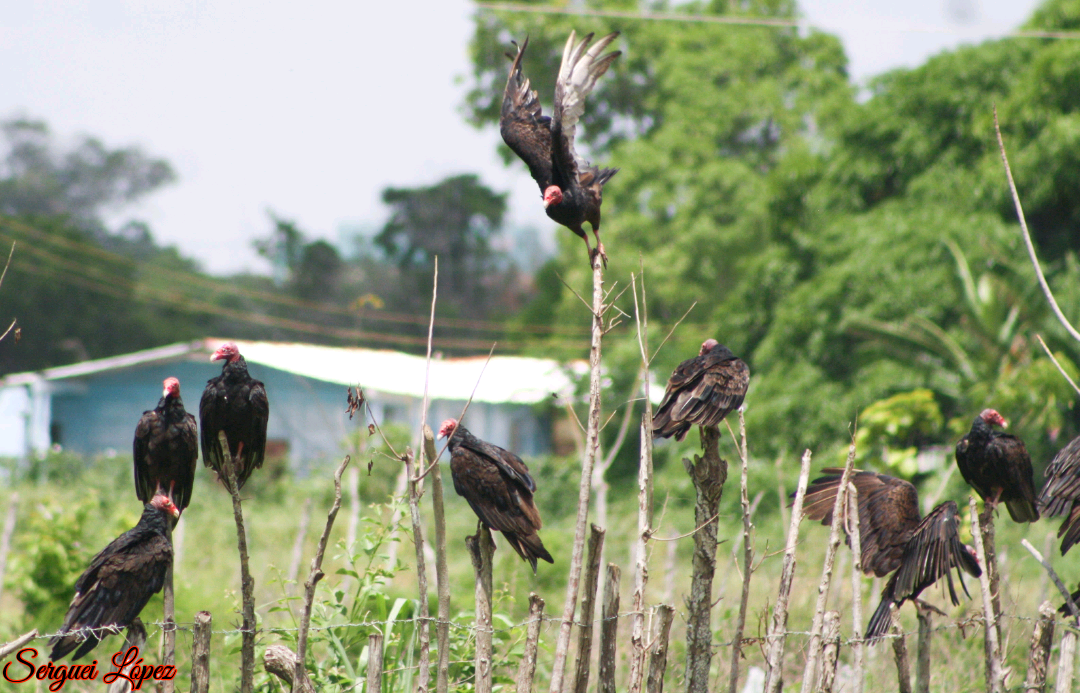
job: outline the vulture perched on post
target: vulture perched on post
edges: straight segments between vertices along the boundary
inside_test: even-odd
[[[529,562],[535,574],[537,569],[537,559],[555,563],[536,532],[542,527],[542,520],[532,498],[537,486],[523,461],[514,453],[476,438],[454,419],[448,419],[440,426],[439,437],[449,439],[448,443],[451,454],[451,472],[456,492],[465,499],[481,521],[488,529],[500,531],[522,559]]]
[[[523,74],[521,65],[528,38],[518,49],[513,61],[505,89],[500,118],[500,129],[503,140],[527,165],[542,194],[546,213],[552,220],[567,227],[585,241],[592,264],[596,252],[606,265],[606,255],[599,236],[602,187],[619,170],[612,168],[600,169],[579,156],[574,147],[576,125],[584,110],[585,100],[598,80],[622,52],[616,51],[600,57],[601,52],[620,34],[616,31],[603,37],[590,49],[592,32],[575,45],[576,33],[572,31],[565,46],[557,79],[552,117],[543,115],[536,91],[530,89],[530,82]],[[596,242],[595,252],[590,245],[583,227],[584,222],[590,223]]]
[[[1080,542],[1080,437],[1076,437],[1056,455],[1045,471],[1045,481],[1038,498],[1038,511],[1047,518],[1067,514],[1058,532],[1058,537],[1062,537],[1061,550],[1062,556],[1074,545]]]
[[[169,497],[181,513],[190,503],[197,464],[199,441],[194,415],[186,412],[181,398],[178,378],[170,377],[163,382],[164,390],[156,408],[144,412],[137,425],[133,445],[135,486],[138,499],[145,503],[161,492]]]
[[[662,401],[653,420],[653,437],[668,438],[672,436],[681,442],[692,425],[717,425],[731,412],[741,405],[747,390],[750,375],[748,366],[726,347],[721,345],[714,339],[708,339],[702,345],[698,356],[682,362],[671,375]]]
[[[50,659],[55,662],[74,650],[73,659],[79,659],[92,650],[104,636],[125,628],[143,609],[151,597],[162,589],[173,552],[167,533],[169,523],[179,516],[179,509],[166,495],[158,494],[145,504],[143,513],[136,526],[118,537],[93,558],[89,566],[75,583],[75,593],[61,628],[49,643],[52,647]]]
[[[956,461],[964,479],[990,507],[996,507],[999,502],[1004,501],[1013,520],[1019,523],[1038,521],[1039,517],[1036,501],[1031,460],[1023,443],[1018,437],[994,430],[993,426],[1006,427],[1007,423],[999,413],[992,409],[987,409],[975,418],[969,433],[956,444]]]
[[[228,487],[228,476],[223,468],[224,454],[218,433],[224,431],[230,453],[235,465],[238,489],[242,488],[254,470],[262,466],[265,454],[267,422],[269,415],[269,404],[263,383],[249,376],[246,362],[235,343],[227,342],[219,347],[211,357],[211,361],[224,360],[221,376],[209,379],[200,402],[201,445],[204,465],[215,470],[222,482]]]
[[[916,598],[943,575],[947,577],[950,599],[954,605],[959,603],[950,572],[955,567],[964,593],[968,594],[960,569],[978,578],[982,572],[971,549],[958,539],[958,507],[952,500],[941,503],[924,518],[920,516],[917,492],[910,482],[874,472],[853,470],[851,480],[857,491],[858,499],[862,571],[880,577],[893,573],[882,592],[882,600],[870,620],[865,637],[874,640],[886,634],[891,624],[890,607]],[[833,509],[843,469],[829,468],[821,470],[827,475],[814,480],[806,492],[803,512],[807,518],[831,525]]]

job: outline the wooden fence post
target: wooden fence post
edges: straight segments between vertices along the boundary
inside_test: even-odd
[[[544,600],[534,593],[530,593],[530,601],[529,618],[523,655],[519,667],[516,682],[516,693],[531,693],[537,662],[538,641],[541,628],[544,608],[545,604]]]
[[[194,616],[191,676],[191,684],[190,693],[207,693],[209,689],[210,657],[210,650],[212,617],[209,611],[200,611]],[[286,680],[291,681],[291,668],[286,675]]]
[[[918,625],[918,636],[916,666],[916,678],[915,689],[916,693],[929,693],[930,687],[930,659],[932,628],[932,612],[928,609],[924,608],[916,601]]]
[[[366,678],[365,693],[381,693],[382,689],[383,659],[383,635],[380,633],[374,633],[369,636],[368,653],[368,658],[366,672]]]
[[[475,693],[492,693],[492,667],[493,645],[492,612],[492,559],[494,548],[492,537],[487,527],[479,523],[477,535],[469,536],[465,539],[476,574],[475,583],[476,618]]]
[[[670,630],[674,617],[674,609],[671,605],[662,604],[657,607],[657,631],[650,655],[646,689],[648,693],[663,693],[663,679],[666,669]]]
[[[603,596],[599,666],[598,693],[616,693],[615,677],[616,669],[616,652],[618,621],[618,614],[620,599],[619,591],[620,575],[620,568],[613,563],[608,563]]]
[[[582,587],[577,659],[573,691],[577,693],[586,693],[590,676],[591,658],[591,645],[594,629],[595,606],[601,557],[606,531],[595,524],[591,524],[589,538],[585,577]]]
[[[1033,630],[1030,643],[1029,664],[1025,686],[1026,693],[1043,693],[1046,689],[1046,684],[1050,653],[1052,649],[1055,623],[1055,610],[1050,601],[1046,600],[1040,605],[1039,612],[1040,616]]]
[[[821,670],[815,690],[824,693],[832,693],[836,672],[840,643],[840,635],[839,626],[840,614],[836,611],[829,611],[824,614],[822,641],[823,641]]]
[[[897,669],[899,693],[912,693],[909,660],[906,645],[906,638],[899,623],[897,606],[893,603],[890,607],[891,626],[890,633],[893,637],[892,642]]]

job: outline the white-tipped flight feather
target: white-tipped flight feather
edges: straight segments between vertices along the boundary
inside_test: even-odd
[[[619,32],[613,32],[601,38],[591,49],[587,49],[594,35],[590,33],[575,45],[576,33],[572,31],[565,46],[556,87],[554,118],[558,121],[579,167],[584,168],[589,164],[577,154],[574,144],[576,125],[584,111],[586,98],[591,92],[600,76],[604,74],[616,58],[621,55],[621,51],[615,51],[600,58],[602,51],[619,36]]]

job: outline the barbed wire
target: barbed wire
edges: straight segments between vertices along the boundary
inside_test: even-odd
[[[486,631],[495,634],[508,634],[525,628],[534,623],[562,624],[562,618],[544,615],[537,618],[527,619],[502,628],[485,628],[452,620],[441,620],[436,617],[418,617],[338,623],[309,627],[309,632],[329,631],[345,628],[374,628],[386,631],[386,627],[425,621],[437,625],[442,624],[459,631],[476,632]],[[930,632],[941,632],[955,629],[964,631],[982,627],[983,617],[981,609],[964,618],[932,627]],[[644,612],[626,611],[607,618],[599,617],[587,622],[576,619],[571,624],[580,628],[600,625],[608,621],[619,620],[638,615],[648,616],[652,609]],[[269,634],[298,633],[299,627],[272,626],[255,629],[254,633]],[[143,624],[149,631],[148,639],[165,630],[167,625],[162,620]],[[1003,613],[998,618],[1031,624],[1039,619],[1035,617]],[[918,629],[882,635],[880,641],[918,635]],[[168,624],[173,630],[181,632],[192,632],[194,623],[185,621]],[[211,630],[212,635],[237,635],[246,632],[243,628]],[[1055,620],[1058,625],[1079,632],[1079,628],[1065,615]],[[767,635],[742,638],[741,643],[746,646],[766,641],[771,636]],[[857,642],[868,643],[861,634],[841,640],[841,645],[848,646]],[[36,635],[32,640],[42,640],[72,633],[56,632]],[[810,636],[812,631],[784,630],[784,636]],[[731,647],[734,641],[713,642],[712,647]],[[112,629],[104,628],[98,630],[104,635],[120,632]]]

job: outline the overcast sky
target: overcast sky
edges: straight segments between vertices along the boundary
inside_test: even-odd
[[[213,273],[268,269],[251,248],[251,239],[268,234],[267,209],[295,221],[311,235],[337,240],[343,226],[378,226],[386,217],[378,196],[384,187],[430,184],[453,173],[476,172],[495,190],[511,190],[511,221],[551,232],[525,166],[504,167],[496,155],[497,130],[475,131],[461,116],[473,6],[463,0],[427,0],[420,2],[296,2],[292,0],[52,0],[8,3],[0,17],[0,117],[23,115],[46,120],[57,136],[95,135],[113,147],[135,144],[175,165],[180,181],[120,215],[148,220],[159,242],[174,244]],[[857,81],[897,66],[915,66],[942,49],[1004,35],[1026,20],[1036,3],[1029,0],[804,0],[800,4],[808,24],[841,36]],[[618,26],[609,20],[581,19],[582,29],[603,32]]]

